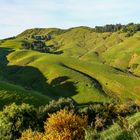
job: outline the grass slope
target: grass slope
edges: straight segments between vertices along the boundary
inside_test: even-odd
[[[0,77],[5,80],[16,85],[19,85],[28,90],[34,90],[38,92],[43,96],[52,98],[65,97],[71,97],[79,103],[98,102],[109,102],[113,99],[119,99],[124,102],[125,100],[132,99],[139,102],[140,98],[139,92],[140,92],[139,64],[139,33],[137,32],[134,36],[130,37],[126,37],[125,33],[114,32],[98,33],[94,32],[93,29],[86,27],[79,27],[73,28],[67,30],[63,30],[55,28],[45,29],[31,29],[27,30],[19,35],[15,38],[1,42],[0,49],[1,50],[4,48],[9,48],[14,49],[3,57],[2,52],[0,55],[2,59],[1,64],[3,71],[0,71]],[[32,35],[50,35],[51,39],[45,42],[47,46],[57,46],[57,51],[61,51],[64,53],[60,54],[40,53],[40,52],[29,50],[23,50],[21,45],[23,40],[32,41]],[[4,59],[5,57],[5,62],[3,65],[2,63]]]
[[[140,42],[140,33],[138,32],[132,37],[127,39],[122,43],[120,43],[120,44],[113,47],[111,47],[103,54],[103,58],[105,59],[108,64],[123,70],[126,71],[128,71],[134,74],[139,76],[140,74],[140,67],[139,63],[140,58],[139,53],[140,55],[140,50],[139,46]]]
[[[86,61],[78,60],[74,58],[72,58],[61,56],[46,54],[44,54],[32,51],[21,51],[17,51],[12,53],[8,56],[8,60],[12,63],[10,64],[19,65],[23,66],[21,65],[31,66],[39,69],[44,76],[45,76],[48,81],[49,86],[52,92],[51,93],[52,97],[59,96],[63,96],[67,97],[68,96],[73,97],[76,101],[80,103],[84,103],[90,101],[96,101],[94,102],[102,101],[100,102],[106,101],[110,98],[108,97],[118,98],[124,100],[128,98],[138,100],[140,99],[139,92],[140,80],[139,78],[129,74],[118,71],[115,69],[107,65],[100,63],[102,64],[94,63],[90,63]],[[18,59],[18,54],[20,58],[20,56],[21,52],[25,56],[21,58],[23,59]],[[32,57],[37,58],[32,61],[28,62]],[[16,76],[16,74],[12,76]],[[17,58],[13,57],[16,56]]]
[[[41,105],[43,105],[47,104],[50,100],[50,98],[48,98],[48,97],[41,94],[37,92],[33,91],[29,90],[31,91],[26,90],[19,86],[16,86],[12,84],[7,84],[9,83],[0,81],[0,108],[1,110],[4,106],[5,105],[12,104],[10,103],[16,102],[17,104],[21,104],[23,102],[31,104],[37,107]]]

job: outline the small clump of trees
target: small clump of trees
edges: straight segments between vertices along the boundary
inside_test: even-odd
[[[52,38],[51,35],[47,34],[49,35],[32,35],[31,38],[39,41],[43,40],[48,41]]]
[[[23,41],[22,45],[24,49],[37,50],[35,51],[45,52],[45,53],[49,52],[49,48],[46,46],[45,42],[41,41],[35,41],[31,42],[27,41]]]
[[[48,41],[52,39],[51,35],[47,34],[49,35],[34,35],[34,33],[31,37],[30,36],[31,40],[28,40],[28,38],[24,38],[24,40],[22,42],[22,49],[34,50],[37,51],[47,53],[53,53],[59,48],[57,44],[55,45],[51,45],[47,46],[46,43],[46,41]]]
[[[115,25],[111,24],[107,24],[109,25],[101,26],[95,26],[95,31],[98,32],[102,32],[100,33],[105,32],[115,32],[120,30],[123,26],[124,25],[118,24]]]
[[[103,26],[96,26],[95,28],[95,32],[103,33],[104,32],[118,32],[116,31],[127,33],[126,35],[127,37],[131,36],[138,31],[140,31],[140,24],[138,24],[130,23],[126,25],[116,24],[117,25],[110,24]]]
[[[46,42],[40,41],[34,41],[30,42],[26,40],[24,42],[23,40],[22,46],[23,48],[22,49],[34,50],[37,51],[45,53],[55,53],[55,50],[56,52],[59,47],[57,46],[52,46],[54,45],[48,46],[44,43]]]

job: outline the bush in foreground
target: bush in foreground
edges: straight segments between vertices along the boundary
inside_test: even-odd
[[[38,113],[38,117],[40,129],[40,131],[44,131],[43,127],[44,123],[49,116],[49,114],[51,114],[56,113],[56,112],[61,110],[62,109],[75,110],[76,106],[76,103],[70,98],[60,98],[57,100],[53,100],[48,104],[44,106],[39,107]]]
[[[44,138],[45,139],[52,140],[57,137],[61,140],[66,139],[83,139],[85,132],[87,137],[95,138],[99,137],[99,133],[110,127],[113,123],[117,122],[122,125],[120,126],[126,129],[129,125],[125,119],[126,116],[131,115],[135,113],[140,110],[139,106],[131,101],[131,103],[127,104],[112,104],[114,103],[106,104],[95,104],[83,106],[77,105],[72,99],[68,98],[61,98],[55,101],[55,100],[51,101],[48,105],[40,107],[39,109],[35,109],[34,107],[27,104],[17,105],[13,104],[4,108],[4,110],[0,112],[0,139],[4,139],[13,140],[20,138],[22,132],[22,139],[36,139],[40,140]],[[88,128],[88,127],[91,127],[90,132]],[[44,127],[44,122],[47,121]],[[87,116],[86,118],[82,116]],[[85,129],[87,125],[89,126]]]
[[[14,103],[9,106],[6,106],[2,112],[0,112],[0,139],[6,139],[11,140],[19,138],[23,130],[24,130],[30,127],[30,128],[34,129],[35,125],[36,127],[37,120],[36,122],[37,114],[37,113],[35,109],[31,106],[27,104],[17,105]]]
[[[21,140],[26,140],[28,138],[30,140],[30,139],[39,140],[43,139],[48,140],[57,140],[55,139],[64,140],[73,140],[75,139],[80,140],[84,140],[85,134],[84,128],[88,127],[87,126],[87,119],[86,117],[82,117],[73,113],[75,112],[72,110],[63,109],[53,114],[48,115],[50,116],[47,120],[44,125],[45,131],[44,133],[32,132],[29,130],[26,131],[22,133],[22,135]]]

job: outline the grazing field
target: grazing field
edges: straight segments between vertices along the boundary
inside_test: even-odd
[[[139,39],[140,33],[136,32],[133,36],[127,37],[125,32],[106,32],[102,33],[96,32],[91,28],[87,27],[77,27],[66,30],[63,30],[55,28],[45,29],[29,29],[25,31],[17,36],[13,38],[2,40],[0,42],[0,63],[1,67],[0,74],[0,79],[6,83],[14,85],[18,87],[22,87],[26,92],[36,96],[40,94],[40,97],[44,97],[54,99],[61,97],[70,97],[74,99],[77,103],[83,104],[91,102],[111,102],[114,100],[119,100],[122,102],[124,102],[131,99],[139,103],[140,97],[140,93],[139,62],[139,47],[140,41]],[[45,42],[45,48],[43,53],[42,50],[32,49],[33,45],[44,44],[41,42]],[[5,94],[0,95],[5,97]],[[7,104],[8,102],[4,103]]]

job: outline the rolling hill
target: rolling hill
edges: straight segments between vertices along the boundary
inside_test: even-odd
[[[24,101],[29,103],[38,105],[47,103],[49,100],[61,97],[70,97],[80,104],[92,102],[109,102],[118,100],[124,102],[131,99],[137,102],[140,102],[140,59],[139,55],[140,51],[139,44],[140,46],[140,32],[138,31],[129,37],[126,32],[117,31],[111,32],[96,32],[93,28],[85,27],[76,27],[65,30],[54,28],[41,28],[29,29],[13,38],[5,39],[0,41],[0,94],[1,107],[4,105],[14,101],[19,103]]]

